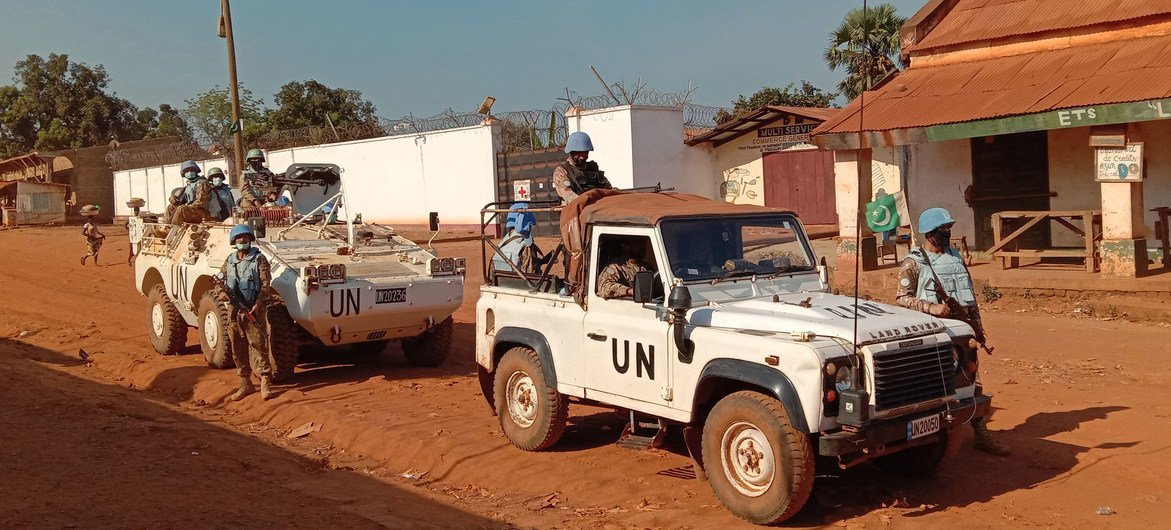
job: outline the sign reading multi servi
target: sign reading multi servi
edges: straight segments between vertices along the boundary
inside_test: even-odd
[[[811,133],[821,122],[815,123],[801,123],[761,128],[756,131],[757,138],[750,143],[738,147],[739,150],[754,150],[764,152],[780,151],[798,145],[810,143]]]

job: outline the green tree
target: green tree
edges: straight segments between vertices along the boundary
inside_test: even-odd
[[[230,93],[228,89],[218,86],[185,101],[186,107],[182,114],[182,119],[191,129],[196,140],[204,144],[216,144],[225,149],[232,149],[232,137],[230,131],[232,126]],[[250,91],[240,87],[240,116],[244,123],[243,136],[245,148],[271,129],[265,117],[262,100],[255,99]]]
[[[110,77],[102,65],[91,67],[83,63],[72,63],[66,54],[50,54],[47,59],[32,54],[15,65],[14,85],[0,86],[0,157],[14,156],[32,150],[47,150],[85,147],[105,143],[112,139],[129,140],[140,139],[145,132],[137,120],[138,110],[134,105],[108,91]]]
[[[847,13],[842,23],[831,33],[830,44],[824,52],[824,59],[831,70],[845,68],[846,76],[838,85],[839,91],[851,100],[878,83],[887,76],[899,70],[901,63],[899,56],[900,46],[900,30],[906,19],[897,15],[895,7],[887,2],[864,11],[859,8],[853,9]]]
[[[375,106],[367,100],[363,99],[360,91],[328,87],[314,80],[308,80],[303,82],[293,81],[282,86],[274,97],[277,108],[268,112],[268,119],[274,129],[281,130],[313,126],[327,127],[330,120],[336,128],[376,121]]]
[[[800,107],[830,107],[833,101],[837,97],[837,93],[824,91],[803,80],[799,89],[792,82],[783,88],[767,86],[746,98],[742,94],[733,103],[732,111],[721,109],[714,118],[717,124],[745,115],[763,107],[772,105]]]
[[[177,136],[184,140],[192,140],[193,132],[177,109],[168,104],[161,104],[157,110],[149,107],[139,110],[136,118],[139,125],[145,132],[143,139],[173,136]]]

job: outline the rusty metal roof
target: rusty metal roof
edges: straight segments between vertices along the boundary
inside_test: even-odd
[[[865,94],[864,126],[866,131],[890,131],[1113,103],[1123,103],[1171,97],[1171,35],[1110,42],[936,66],[912,67],[887,80],[876,89]],[[835,117],[813,131],[813,135],[858,133],[860,99],[855,99]]]
[[[969,43],[1121,22],[1158,15],[1171,14],[1171,0],[958,0],[933,29],[907,51],[916,53],[929,48],[946,47]]]
[[[718,146],[779,119],[788,114],[810,119],[816,121],[826,121],[837,115],[842,109],[814,107],[770,106],[766,106],[735,119],[727,121],[704,133],[686,139],[685,144],[694,145],[705,142],[713,142],[713,146]]]

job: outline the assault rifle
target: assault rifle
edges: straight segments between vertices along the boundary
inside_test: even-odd
[[[975,333],[975,338],[978,344],[987,354],[991,355],[995,348],[987,345],[986,340],[986,335],[982,325],[968,316],[967,309],[963,306],[953,297],[944,290],[941,280],[931,264],[930,259],[926,250],[922,250],[923,257],[934,279],[934,289],[937,299],[948,308],[950,318],[962,321],[972,327]]]
[[[246,303],[238,297],[234,291],[228,288],[224,279],[219,273],[211,275],[211,280],[214,286],[217,287],[224,292],[228,299],[230,304],[234,307],[254,325],[255,325],[263,341],[268,343],[268,337],[264,327],[259,322]]]

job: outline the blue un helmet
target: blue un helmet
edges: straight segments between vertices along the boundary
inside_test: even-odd
[[[180,172],[183,177],[189,179],[193,179],[197,177],[200,172],[200,168],[196,162],[192,160],[187,160],[182,163],[180,167]],[[190,171],[195,176],[188,176]]]
[[[515,210],[508,214],[506,222],[506,228],[512,228],[525,239],[526,244],[531,243],[531,232],[536,223],[536,219],[534,213],[528,212],[514,211],[517,210],[526,209],[530,207],[528,203],[515,203],[510,209]]]
[[[255,235],[253,229],[249,226],[245,224],[236,224],[231,230],[229,236],[229,242],[234,244],[236,242],[236,238],[241,235],[250,235],[255,241]]]
[[[573,133],[568,136],[565,148],[565,153],[580,152],[588,152],[594,150],[594,148],[590,136],[584,132],[579,131]]]
[[[954,224],[955,220],[946,209],[937,207],[925,210],[920,216],[918,226],[920,233],[927,234],[943,226]]]

